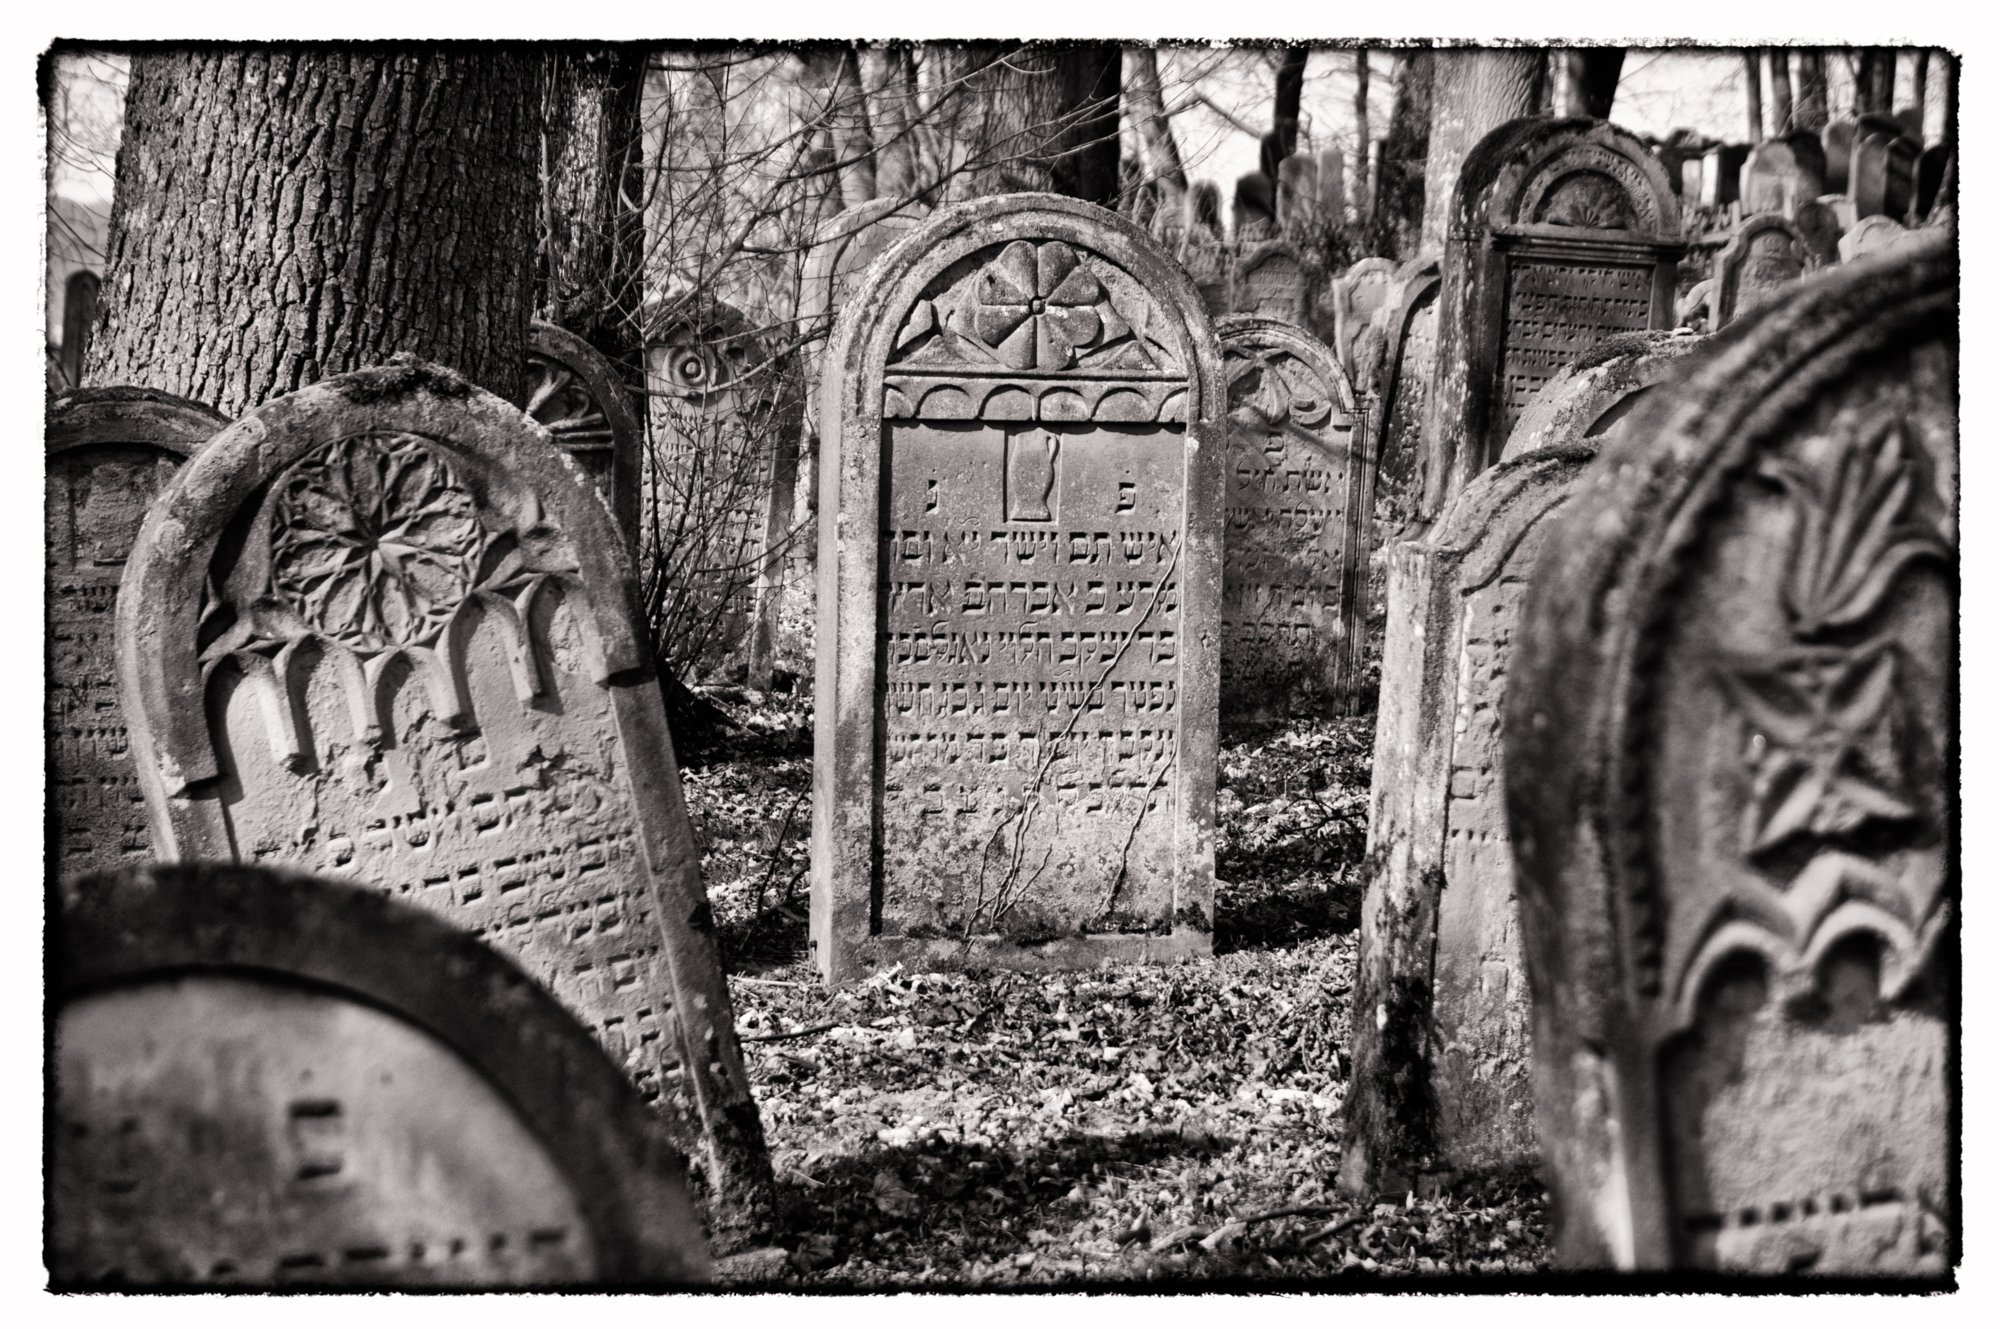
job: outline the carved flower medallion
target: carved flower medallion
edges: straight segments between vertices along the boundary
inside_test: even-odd
[[[973,329],[1008,367],[1018,370],[1067,368],[1079,350],[1094,343],[1104,329],[1096,305],[1105,298],[1104,288],[1068,244],[1056,240],[1037,244],[1021,240],[1010,243],[980,276],[975,298]]]
[[[441,630],[473,585],[484,535],[472,498],[441,454],[410,434],[362,434],[334,441],[294,465],[280,483],[272,541],[273,585],[318,632],[368,653],[428,642]]]

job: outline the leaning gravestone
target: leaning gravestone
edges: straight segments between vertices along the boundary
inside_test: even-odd
[[[1583,118],[1510,121],[1486,135],[1467,157],[1456,188],[1439,300],[1439,341],[1428,425],[1423,510],[1431,515],[1498,456],[1509,433],[1542,385],[1580,352],[1611,334],[1672,327],[1677,263],[1683,248],[1679,207],[1657,160],[1637,137],[1607,122]]]
[[[1330,350],[1299,327],[1278,320],[1238,315],[1217,323],[1228,381],[1229,444],[1222,607],[1222,707],[1229,718],[1262,721],[1357,707],[1372,495],[1354,392]]]
[[[1375,404],[1370,413],[1374,461],[1373,548],[1382,552],[1394,541],[1414,533],[1421,501],[1423,448],[1422,437],[1436,355],[1437,306],[1440,278],[1437,258],[1413,259],[1398,269],[1389,297],[1384,359]]]
[[[1382,326],[1397,276],[1397,265],[1380,257],[1361,259],[1327,284],[1333,324],[1331,346],[1359,392],[1373,395],[1385,348]]]
[[[1220,350],[1193,283],[1143,232],[1103,209],[1055,195],[1011,193],[942,210],[881,258],[839,323],[825,393],[811,934],[822,973],[837,983],[889,964],[1051,967],[1208,954],[1212,924],[1214,795],[1226,400]]]
[[[776,659],[787,554],[804,542],[794,504],[802,393],[793,356],[773,352],[743,314],[720,300],[692,296],[673,300],[648,334],[647,365],[654,441],[646,473],[647,508],[654,524],[645,544],[664,586],[659,615],[666,663],[678,676],[700,680],[739,679],[755,690],[769,688]]]
[[[1585,443],[1596,448],[1620,434],[1639,405],[1674,371],[1682,358],[1707,344],[1707,338],[1680,331],[1622,334],[1588,349],[1547,384],[1516,427],[1501,455],[1509,461],[1533,452]]]
[[[1770,299],[1784,294],[1804,276],[1809,266],[1808,250],[1797,229],[1780,214],[1761,214],[1745,219],[1717,261],[1711,330],[1720,329],[1742,313]]]
[[[1897,253],[1823,273],[1747,322],[1655,399],[1621,442],[1607,449],[1551,535],[1525,603],[1504,730],[1507,793],[1533,1002],[1538,1125],[1556,1217],[1555,1258],[1569,1266],[1698,1267],[1742,1272],[1945,1276],[1955,1262],[1957,867],[1956,550],[1958,277],[1951,236],[1934,234]]]
[[[1363,910],[1352,1014],[1352,1061],[1340,1182],[1349,1192],[1406,1191],[1428,1176],[1525,1168],[1535,1159],[1527,1012],[1498,783],[1498,725],[1517,606],[1541,542],[1542,524],[1565,498],[1595,449],[1586,445],[1548,450],[1489,469],[1458,497],[1425,540],[1400,544],[1388,553],[1388,614],[1379,702],[1368,851],[1372,871]]]
[[[409,361],[335,377],[264,404],[215,436],[153,505],[125,573],[117,613],[121,690],[159,857],[291,864],[360,880],[446,917],[514,957],[585,1021],[706,1166],[722,1226],[754,1221],[767,1199],[771,1175],[739,1050],[648,641],[635,615],[631,566],[608,510],[550,435],[513,407],[435,365]]]
[[[529,392],[525,409],[578,462],[612,509],[629,548],[636,551],[638,539],[642,436],[631,393],[613,363],[583,339],[555,325],[536,320],[529,327]]]
[[[707,1282],[710,1257],[685,1189],[682,1160],[656,1119],[583,1028],[530,978],[490,949],[425,912],[355,885],[250,867],[212,864],[144,867],[68,883],[50,925],[53,1040],[47,1262],[56,1287],[477,1287]]]
[[[46,428],[45,549],[45,743],[49,866],[54,880],[144,860],[152,856],[143,801],[129,752],[127,730],[115,683],[114,610],[120,575],[150,504],[185,458],[227,423],[210,408],[148,388],[116,387],[77,390],[56,398],[49,406]]]

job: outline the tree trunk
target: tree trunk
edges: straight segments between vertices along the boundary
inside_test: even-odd
[[[1893,94],[1894,72],[1894,48],[1864,47],[1859,52],[1856,66],[1855,93],[1857,113],[1889,113]]]
[[[1746,105],[1748,134],[1747,141],[1754,144],[1762,140],[1764,127],[1761,88],[1761,63],[1758,52],[1752,49],[1745,49],[1740,52],[1746,79]]]
[[[1464,158],[1486,133],[1513,119],[1534,114],[1545,83],[1546,57],[1539,49],[1492,48],[1442,50],[1434,53],[1434,90],[1430,133],[1424,172],[1425,192],[1421,252],[1443,251],[1456,184]]]
[[[552,52],[545,110],[540,317],[579,336],[611,360],[632,387],[643,387],[639,311],[643,298],[643,219],[639,204],[644,188],[641,105],[647,62],[645,47],[628,44],[594,50]]]
[[[1819,49],[1805,48],[1795,53],[1797,83],[1793,119],[1795,128],[1815,134],[1824,129],[1828,119],[1827,88],[1824,55]]]
[[[1921,48],[1911,51],[1912,89],[1911,101],[1918,113],[1920,130],[1926,119],[1928,83],[1929,50]],[[1917,137],[1922,138],[1921,132]]]
[[[1411,256],[1419,245],[1426,208],[1426,185],[1424,176],[1430,132],[1434,53],[1426,49],[1399,55],[1395,76],[1395,93],[1387,132],[1383,140],[1368,219],[1366,250],[1370,254],[1401,258]]]
[[[1309,48],[1295,46],[1286,48],[1282,54],[1275,81],[1273,129],[1278,136],[1278,157],[1280,161],[1296,152],[1306,65],[1310,54]],[[1272,164],[1270,172],[1275,180],[1276,165]]]
[[[1372,182],[1369,173],[1370,146],[1372,142],[1369,111],[1370,69],[1367,48],[1357,48],[1354,53],[1355,67],[1355,83],[1354,104],[1356,159],[1359,166],[1353,198],[1354,215],[1365,222],[1369,215]]]
[[[1766,52],[1769,84],[1771,93],[1771,125],[1768,137],[1777,138],[1791,132],[1793,125],[1793,92],[1789,64],[1789,54],[1784,48],[1772,48]]]
[[[1116,43],[1098,42],[1066,46],[966,45],[957,51],[965,82],[958,137],[968,151],[965,173],[946,188],[949,198],[957,199],[1020,191],[1056,192],[1112,207],[1118,195],[1118,87],[1122,55]]]
[[[1594,47],[1568,50],[1562,53],[1561,65],[1565,87],[1564,106],[1567,115],[1609,119],[1626,52],[1620,48]]]
[[[1162,210],[1180,211],[1188,187],[1182,159],[1165,110],[1159,78],[1156,49],[1141,46],[1128,52],[1125,95],[1138,140],[1144,179],[1154,181]]]
[[[836,167],[840,208],[852,208],[877,197],[875,145],[856,51],[850,47],[838,51],[812,52],[804,59],[817,96],[822,126],[828,138],[826,146]]]
[[[103,325],[91,349],[90,381],[155,387],[205,403],[231,416],[330,375],[376,365],[403,351],[446,365],[504,398],[520,400],[534,295],[534,230],[541,57],[514,47],[324,48],[149,51],[134,55],[117,169]]]
[[[918,119],[918,88],[914,52],[907,46],[892,47],[883,54],[883,77],[871,96],[870,119],[876,134],[876,196],[908,199],[927,192],[931,182],[926,179],[920,141],[915,129]]]

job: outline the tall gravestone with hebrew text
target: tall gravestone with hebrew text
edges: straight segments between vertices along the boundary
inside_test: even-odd
[[[49,922],[53,1036],[47,1264],[58,1287],[409,1288],[575,1287],[706,1281],[710,1258],[684,1184],[682,1160],[654,1116],[585,1030],[518,967],[425,911],[352,884],[234,864],[151,866],[66,883]]]
[[[362,881],[453,921],[510,955],[583,1020],[706,1166],[720,1229],[754,1221],[768,1201],[770,1170],[740,1053],[651,654],[636,614],[631,566],[609,512],[577,466],[521,411],[438,367],[412,361],[335,377],[264,404],[215,437],[156,501],[124,574],[117,614],[121,689],[159,857],[292,865]]]
[[[1142,231],[1103,209],[1058,196],[1014,193],[943,210],[882,256],[839,323],[824,393],[811,936],[822,973],[839,982],[889,964],[1057,966],[1207,953],[1211,944],[1225,397],[1220,350],[1193,283]]]
[[[1717,329],[1770,298],[1784,294],[1806,274],[1810,262],[1807,247],[1797,228],[1779,214],[1759,214],[1745,219],[1717,261],[1712,300],[1713,314],[1711,327]]]
[[[1229,442],[1222,611],[1222,708],[1230,718],[1269,720],[1354,707],[1357,697],[1372,495],[1365,455],[1366,428],[1347,378],[1329,349],[1298,327],[1278,320],[1239,315],[1218,322],[1228,381]]]
[[[537,320],[530,323],[527,414],[546,429],[583,468],[612,509],[629,548],[636,549],[639,517],[642,435],[632,393],[612,362],[583,339],[555,325]]]
[[[1583,118],[1514,120],[1490,132],[1468,155],[1457,184],[1442,271],[1437,365],[1429,408],[1423,511],[1432,515],[1499,455],[1506,438],[1541,386],[1580,351],[1612,334],[1673,327],[1677,261],[1682,251],[1680,206],[1658,161],[1638,138],[1610,123]]]
[[[1555,1258],[1571,1266],[1947,1277],[1956,1260],[1958,865],[1957,579],[1958,275],[1952,236],[1934,233],[1892,253],[1820,273],[1737,327],[1654,399],[1602,456],[1551,534],[1525,602],[1504,726],[1506,790],[1533,1001],[1538,1124],[1555,1211]]]
[[[150,504],[183,460],[227,422],[201,405],[150,388],[89,388],[59,396],[49,406],[46,430],[45,549],[46,738],[48,849],[52,877],[59,879],[151,858],[152,846],[115,680],[114,611],[120,576]]]

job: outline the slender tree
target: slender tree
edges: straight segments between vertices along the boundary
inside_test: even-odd
[[[1414,253],[1419,245],[1426,208],[1425,168],[1428,150],[1434,53],[1426,48],[1399,55],[1394,74],[1394,96],[1388,127],[1382,144],[1368,222],[1365,250],[1372,254],[1402,258]]]
[[[1828,118],[1827,81],[1824,52],[1816,48],[1802,48],[1795,53],[1797,83],[1793,117],[1795,128],[1816,134],[1824,129]]]
[[[1758,52],[1752,48],[1739,51],[1744,70],[1748,137],[1748,141],[1754,143],[1760,141],[1764,135],[1763,101],[1761,87],[1761,61]]]
[[[534,257],[542,57],[518,46],[255,48],[147,51],[134,56],[117,172],[103,320],[90,352],[89,381],[150,386],[201,401],[231,415],[330,375],[380,363],[404,351],[447,365],[502,396],[518,401],[524,378],[527,327],[535,302]]]
[[[643,221],[639,203],[643,193],[641,102],[648,55],[641,45],[627,44],[604,48],[560,48],[550,54],[546,68],[542,162],[543,213],[540,249],[540,317],[580,336],[613,361],[633,386],[641,386],[639,310],[643,300]]]
[[[1276,74],[1273,119],[1273,130],[1278,134],[1279,160],[1291,156],[1297,149],[1305,72],[1310,53],[1309,47],[1289,46],[1282,51]]]
[[[1564,87],[1564,104],[1567,114],[1608,120],[1625,59],[1625,50],[1613,47],[1570,48],[1562,52],[1560,66]]]
[[[1765,52],[1770,90],[1771,122],[1768,137],[1781,137],[1793,129],[1794,101],[1788,51],[1783,48],[1771,48]]]
[[[1154,181],[1159,194],[1161,208],[1179,212],[1188,186],[1182,159],[1164,104],[1155,47],[1137,47],[1127,53],[1125,96],[1137,136],[1143,179]]]
[[[1370,177],[1369,168],[1370,146],[1372,142],[1369,110],[1370,76],[1369,54],[1367,48],[1356,48],[1354,53],[1355,77],[1354,105],[1356,173],[1352,202],[1356,218],[1364,220],[1370,215],[1371,188],[1375,183]]]

